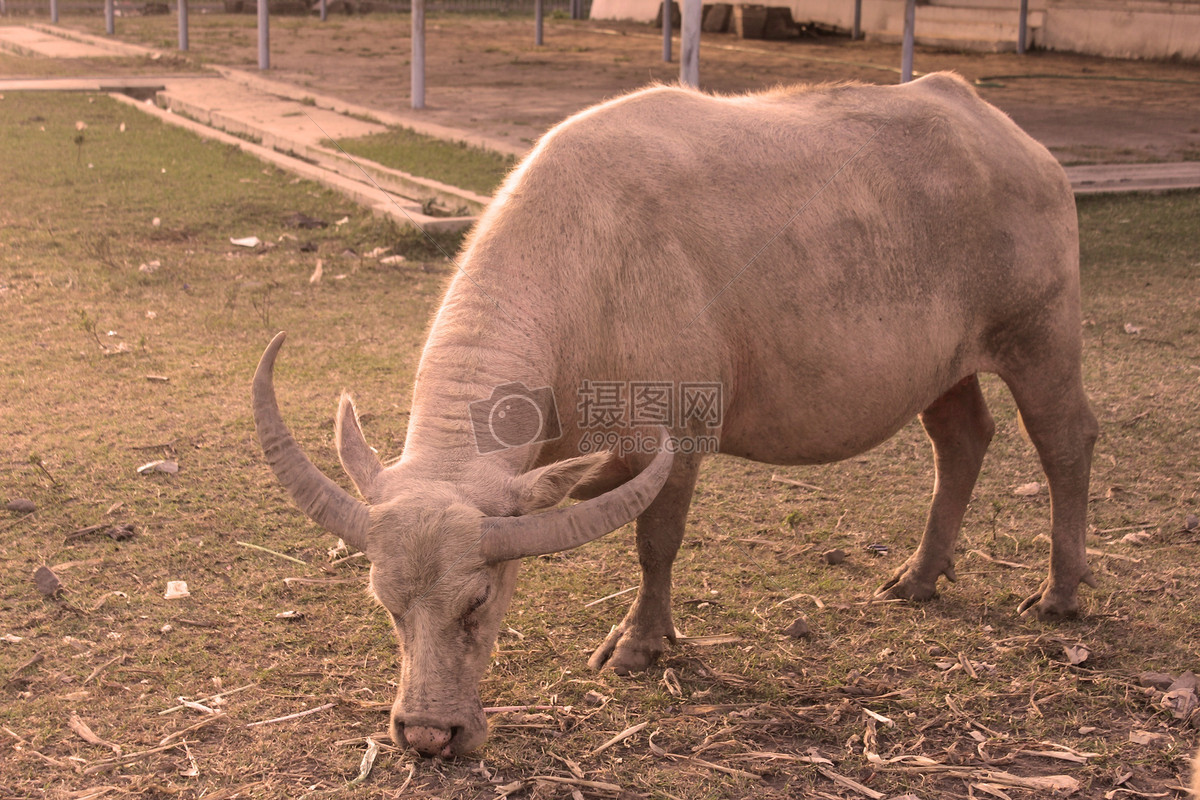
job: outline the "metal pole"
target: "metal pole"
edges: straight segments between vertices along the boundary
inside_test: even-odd
[[[544,42],[543,27],[544,29],[544,15],[543,0],[535,0],[535,46],[542,46]]]
[[[685,86],[698,87],[700,35],[702,19],[702,0],[683,0],[681,35],[680,81]]]
[[[327,0],[320,0],[319,7],[319,15],[320,21],[324,22],[327,21]]]
[[[57,0],[51,0],[50,4],[51,22],[55,24],[59,22],[58,4]]]
[[[862,38],[861,20],[862,8],[862,0],[855,0],[854,5],[854,12],[852,32],[852,41],[856,41]]]
[[[189,49],[188,28],[188,0],[177,0],[178,8],[178,23],[179,29],[178,33],[179,39],[179,50],[186,51]]]
[[[412,47],[411,70],[411,104],[413,109],[423,109],[425,105],[425,4],[424,0],[412,0]]]
[[[672,59],[672,38],[673,4],[672,0],[663,0],[662,7],[662,19],[663,39],[662,50],[664,63],[670,63]]]
[[[1020,0],[1019,11],[1019,20],[1017,50],[1017,54],[1025,54],[1027,47],[1027,24],[1028,0]]]
[[[901,83],[906,83],[912,81],[915,17],[916,0],[906,0],[903,37],[901,75]]]
[[[114,0],[105,0],[105,11],[106,33],[110,36],[114,35],[115,31],[115,24],[114,20],[115,14],[115,4]]]
[[[260,70],[266,70],[270,67],[269,44],[269,15],[268,0],[256,0],[258,44],[258,61]]]

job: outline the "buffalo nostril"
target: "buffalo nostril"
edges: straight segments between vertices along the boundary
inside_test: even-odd
[[[453,731],[435,727],[406,725],[402,729],[404,737],[408,744],[424,756],[442,755],[453,736]]]

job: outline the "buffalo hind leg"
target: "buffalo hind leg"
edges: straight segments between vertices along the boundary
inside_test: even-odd
[[[598,670],[606,666],[621,674],[645,670],[665,651],[666,642],[675,643],[676,633],[671,614],[671,584],[672,566],[684,534],[687,515],[701,460],[698,455],[676,454],[671,475],[656,498],[637,520],[636,529],[637,548],[641,570],[641,582],[636,599],[626,615],[589,659],[589,667]]]
[[[1077,358],[1071,361],[1073,368],[1064,376],[1057,379],[1045,370],[1031,369],[1016,374],[1002,374],[1015,398],[1024,427],[1038,453],[1049,486],[1051,507],[1051,551],[1048,577],[1034,594],[1025,599],[1018,608],[1022,614],[1032,611],[1043,617],[1071,616],[1078,612],[1077,588],[1080,581],[1094,586],[1094,581],[1086,560],[1086,532],[1088,496],[1092,451],[1099,429],[1084,393]]]
[[[876,593],[877,597],[926,601],[934,595],[939,577],[945,575],[951,582],[956,579],[953,563],[954,545],[986,451],[994,431],[994,422],[986,406],[976,375],[971,375],[942,395],[919,416],[933,447],[935,464],[935,480],[933,498],[923,536],[917,550]]]

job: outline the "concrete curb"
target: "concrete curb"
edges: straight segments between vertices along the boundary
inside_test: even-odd
[[[446,208],[464,207],[474,215],[480,213],[492,198],[435,180],[414,175],[291,136],[279,130],[239,118],[235,113],[207,108],[174,87],[169,86],[157,94],[157,105],[207,126],[238,136],[256,140],[261,146],[324,168],[355,181],[374,184],[389,192],[417,201],[433,199]]]
[[[376,119],[383,125],[406,127],[420,133],[444,140],[459,141],[481,148],[519,157],[524,156],[529,149],[515,147],[506,142],[470,131],[443,126],[410,116],[387,112],[358,105],[338,98],[314,93],[302,87],[273,80],[237,69],[213,65],[214,70],[226,78],[256,90],[352,116]]]
[[[369,207],[378,216],[390,218],[402,225],[411,225],[431,232],[460,230],[474,222],[475,217],[432,217],[423,213],[419,204],[399,202],[377,186],[348,178],[319,166],[307,163],[294,157],[232,135],[158,107],[149,102],[139,101],[120,93],[110,93],[110,97],[170,124],[184,128],[203,138],[217,141],[233,146],[264,161],[339,192],[358,204]]]
[[[23,26],[36,31],[107,50],[118,55],[127,56],[141,56],[153,59],[161,58],[164,54],[162,51],[103,37],[93,35],[44,23],[30,22]]]

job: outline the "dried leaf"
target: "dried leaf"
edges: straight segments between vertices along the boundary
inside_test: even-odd
[[[151,472],[160,472],[170,474],[175,474],[179,472],[179,466],[177,462],[170,460],[156,460],[142,465],[137,468],[138,474],[147,474]]]
[[[1138,326],[1131,323],[1125,323],[1123,327],[1125,333],[1132,335],[1135,335],[1141,332],[1145,328],[1142,326]]]
[[[1160,733],[1141,730],[1136,730],[1129,733],[1129,739],[1131,743],[1143,745],[1159,744],[1169,740],[1168,736]]]
[[[358,775],[353,779],[347,783],[347,788],[353,786],[357,785],[365,781],[370,774],[376,759],[380,751],[380,745],[372,738],[367,738],[367,748],[361,761]]]
[[[89,743],[105,747],[109,749],[118,756],[122,754],[122,749],[120,746],[102,739],[94,733],[86,723],[76,714],[72,713],[69,718],[68,725],[72,731]]]
[[[302,619],[304,615],[302,612],[291,610],[275,613],[275,619],[295,620]]]
[[[1040,494],[1043,486],[1037,482],[1030,482],[1016,487],[1013,491],[1014,495],[1025,497],[1031,497]]]
[[[1083,663],[1088,659],[1091,654],[1089,649],[1084,644],[1071,645],[1064,646],[1064,652],[1068,660],[1071,665],[1078,665]]]
[[[709,646],[735,643],[741,641],[741,637],[733,634],[718,634],[714,635],[692,637],[682,636],[677,637],[677,642],[700,646]]]
[[[248,236],[250,237],[236,238],[230,238],[231,244],[242,247],[251,248],[257,247],[261,242],[257,236]]]
[[[380,259],[379,262],[382,265],[398,265],[406,262],[407,259],[401,255],[392,255]]]
[[[632,726],[619,733],[592,751],[590,755],[595,755],[639,732],[647,726],[650,722],[643,722]]]
[[[164,597],[164,599],[176,599],[189,597],[190,593],[186,581],[168,581]]]
[[[1134,545],[1140,545],[1145,544],[1152,539],[1152,534],[1146,531],[1139,531],[1137,532],[1129,533],[1122,537],[1121,541],[1127,543]]]
[[[316,284],[322,279],[323,273],[323,259],[317,259],[314,270],[309,279],[309,284]]]

